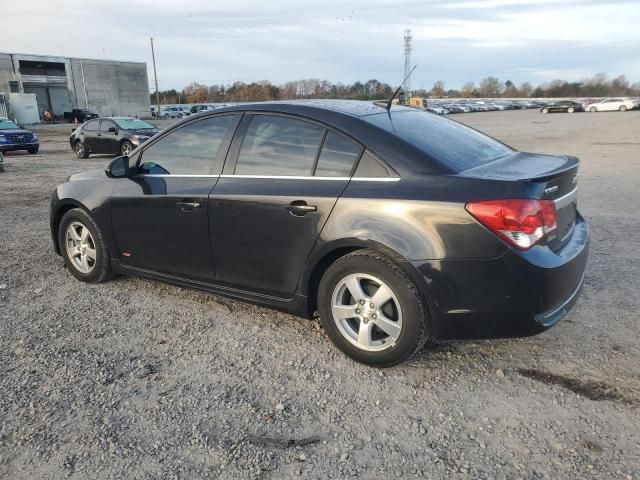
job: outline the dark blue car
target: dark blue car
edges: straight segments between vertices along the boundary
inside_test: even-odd
[[[26,150],[30,154],[36,154],[39,149],[39,141],[36,134],[23,128],[10,120],[0,118],[0,152],[4,153],[10,151]]]

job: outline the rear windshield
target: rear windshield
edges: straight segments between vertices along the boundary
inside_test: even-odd
[[[128,130],[154,129],[157,128],[152,125],[144,121],[137,119],[113,119],[121,129]]]
[[[430,113],[415,110],[393,111],[390,122],[388,114],[370,115],[362,118],[384,129],[419,148],[432,158],[459,172],[485,164],[514,152],[511,148],[483,134],[461,124]]]

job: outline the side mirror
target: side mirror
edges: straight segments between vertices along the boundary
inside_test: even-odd
[[[108,132],[115,133],[117,133],[117,128],[115,127],[109,127],[108,130]]]
[[[110,161],[105,170],[108,177],[113,178],[125,178],[129,176],[129,156],[121,156],[117,157]]]

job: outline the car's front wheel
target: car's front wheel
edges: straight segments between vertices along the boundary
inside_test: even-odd
[[[619,111],[621,112],[625,112],[627,109],[628,108],[624,105],[623,105],[619,107]]]
[[[595,107],[591,107],[590,110],[590,112],[594,113],[597,112],[597,108]]]
[[[89,152],[85,147],[82,141],[77,141],[74,146],[74,151],[79,159],[87,159],[89,156]]]
[[[37,147],[32,147],[34,148],[30,148],[27,150],[29,154],[37,154],[39,150],[39,148]]]
[[[576,110],[572,107],[569,107],[567,111],[569,112],[567,113],[574,113],[575,111]]]
[[[389,367],[409,358],[423,347],[430,334],[429,318],[425,304],[416,286],[406,273],[388,257],[372,250],[361,250],[340,258],[329,267],[321,279],[318,291],[318,309],[326,333],[338,348],[357,361],[379,367]]]
[[[58,231],[58,240],[63,258],[69,270],[77,279],[89,283],[99,283],[111,277],[109,255],[101,233],[97,225],[87,212],[79,208],[75,208],[65,213],[61,220]]]
[[[125,156],[128,156],[134,148],[131,142],[127,141],[123,141],[121,145],[121,154]]]
[[[543,108],[542,111],[543,114],[545,114],[549,113],[549,109],[547,108]]]

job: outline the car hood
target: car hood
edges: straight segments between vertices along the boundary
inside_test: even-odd
[[[34,133],[30,131],[23,129],[8,129],[6,130],[0,130],[0,134],[9,134],[13,135],[14,134],[26,134],[30,135]]]
[[[67,181],[77,181],[86,180],[101,179],[106,177],[106,173],[102,170],[90,170],[92,171],[87,171],[74,174],[68,177]]]
[[[127,132],[133,135],[137,135],[150,137],[158,133],[160,131],[157,129],[140,129],[138,130],[127,130]]]

